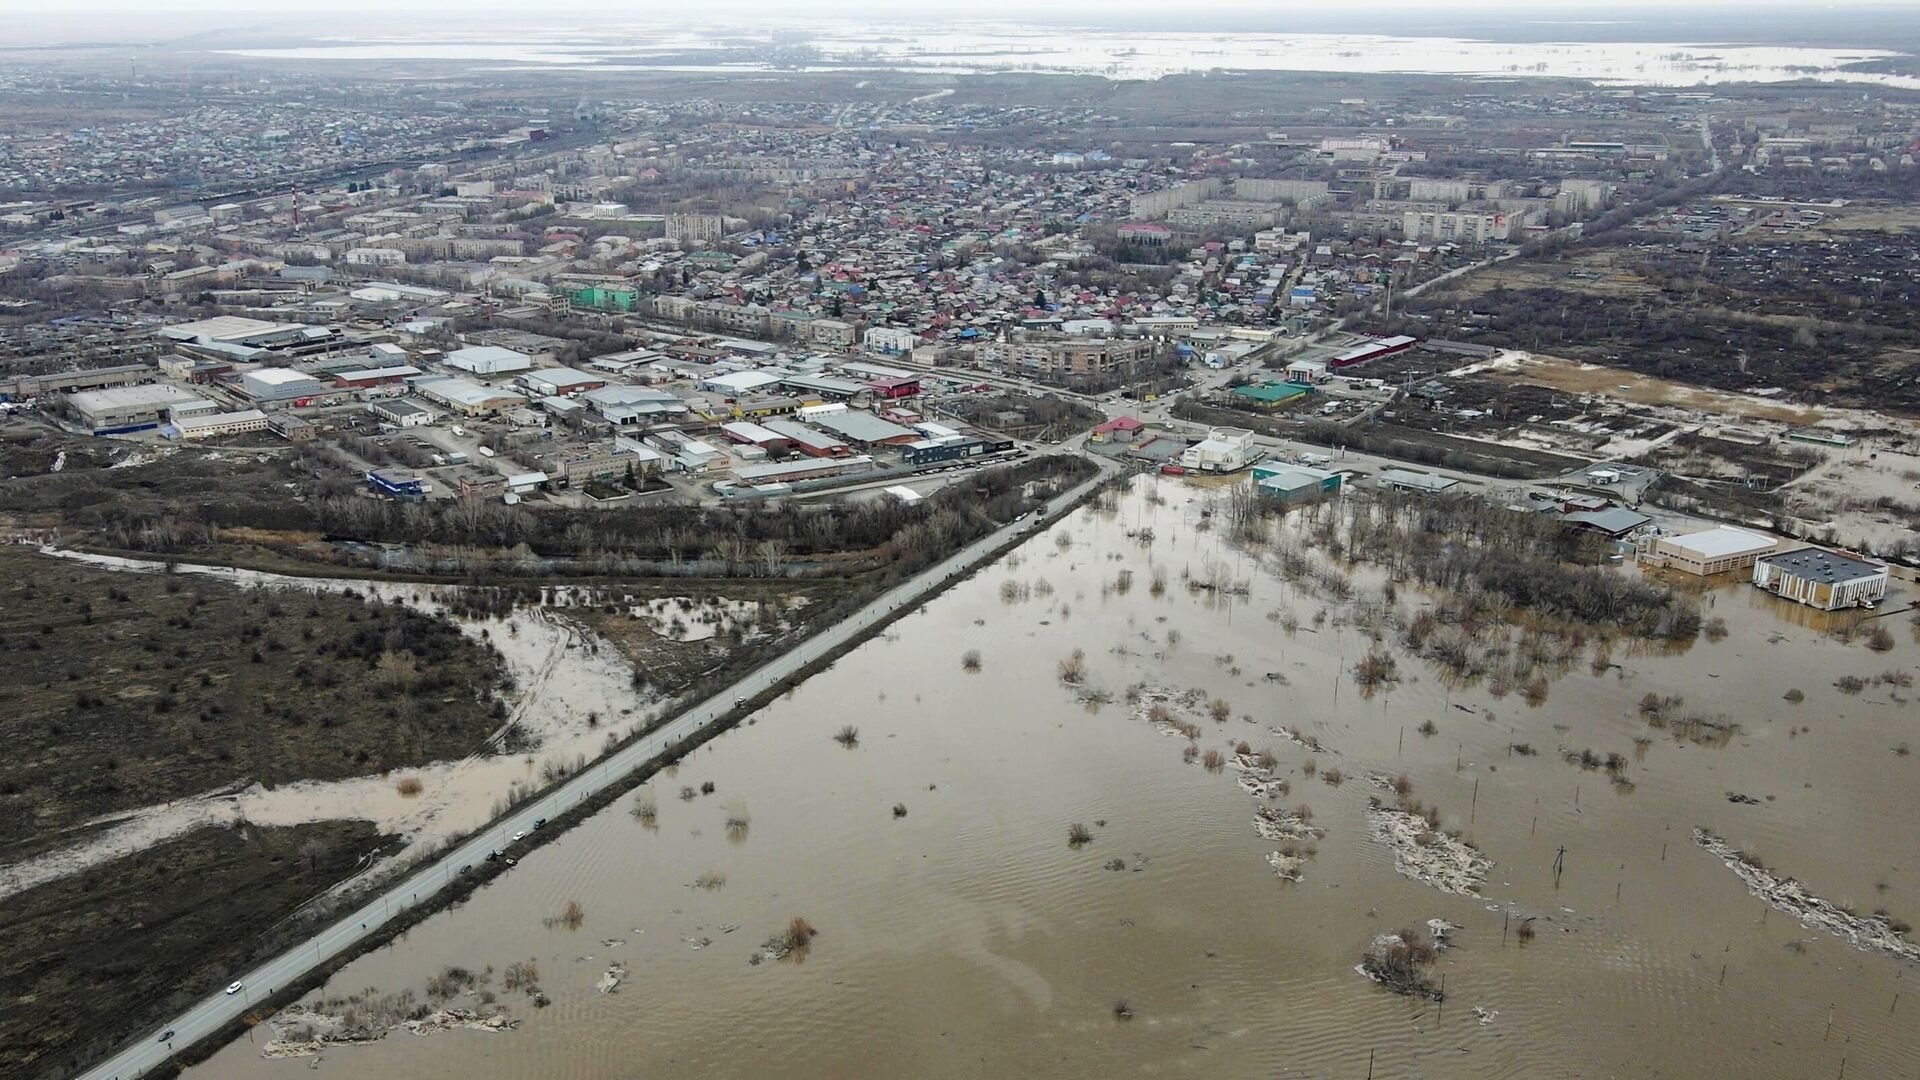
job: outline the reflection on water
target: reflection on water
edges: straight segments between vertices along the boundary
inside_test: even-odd
[[[1919,809],[1914,758],[1892,754],[1916,718],[1894,683],[1849,696],[1832,687],[1837,675],[1913,667],[1912,642],[1878,655],[1781,619],[1781,602],[1740,585],[1710,594],[1727,636],[1679,652],[1612,648],[1607,666],[1570,662],[1540,704],[1443,679],[1409,655],[1370,698],[1353,684],[1379,585],[1356,573],[1348,601],[1287,583],[1202,518],[1195,488],[1146,478],[1110,513],[1086,508],[838,662],[645,788],[533,854],[492,886],[337,974],[327,993],[419,988],[444,968],[536,963],[550,1008],[501,995],[522,1024],[507,1033],[461,1030],[329,1050],[319,1059],[265,1059],[244,1039],[191,1071],[201,1079],[320,1074],[522,1078],[1115,1076],[1363,1077],[1503,1077],[1606,1075],[1813,1077],[1915,1075],[1920,1044],[1895,998],[1916,969],[1793,922],[1757,901],[1722,861],[1690,840],[1696,826],[1751,850],[1832,900],[1911,916],[1920,906],[1912,839],[1897,826]],[[1375,838],[1366,807],[1404,774],[1410,793],[1492,860],[1477,895],[1448,893],[1397,872],[1395,849]],[[1353,971],[1374,938],[1436,918],[1460,927],[1431,969],[1446,1003],[1394,996]],[[1166,724],[1197,723],[1199,750],[1270,750],[1290,793],[1272,801],[1187,755],[1126,689],[1139,683],[1202,694]],[[1298,883],[1277,877],[1251,811],[1306,804],[1321,835]],[[1715,746],[1652,727],[1640,704],[1648,694],[1739,722],[1739,732]],[[752,960],[798,916],[817,930],[802,962]],[[1620,753],[1630,788],[1563,755]],[[1246,592],[1189,587],[1209,567]],[[1426,601],[1403,585],[1396,602],[1404,614]],[[572,901],[583,914],[576,929],[553,919]],[[834,741],[845,725],[859,728],[854,748]],[[618,987],[596,993],[617,963]]]
[[[295,60],[418,60],[713,72],[776,69],[755,56],[776,45],[787,51],[778,71],[825,71],[844,67],[955,74],[1018,71],[1141,79],[1214,70],[1368,73],[1386,72],[1478,76],[1580,78],[1608,84],[1681,85],[1809,79],[1920,87],[1920,78],[1843,70],[1847,65],[1898,55],[1887,50],[1640,42],[1510,42],[1365,34],[1180,33],[984,24],[882,27],[831,23],[769,28],[763,23],[750,27],[703,27],[695,30],[625,27],[557,35],[541,27],[513,37],[430,37],[326,43],[300,47],[230,50],[236,55]],[[827,64],[793,67],[794,31],[805,33],[804,49]],[[714,64],[711,50],[736,51],[741,60]],[[690,63],[675,54],[701,53],[704,58]]]

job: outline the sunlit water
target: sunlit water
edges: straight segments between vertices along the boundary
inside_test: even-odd
[[[1369,642],[1339,621],[1345,605],[1305,595],[1198,525],[1200,492],[1163,479],[1164,506],[1130,494],[1114,514],[1084,509],[851,654],[652,783],[658,829],[643,827],[624,800],[528,857],[495,884],[337,974],[326,993],[419,988],[440,968],[537,960],[551,1008],[502,994],[523,1023],[508,1033],[399,1034],[311,1059],[263,1059],[264,1027],[190,1072],[197,1077],[448,1076],[543,1080],[674,1075],[708,1077],[1356,1077],[1446,1077],[1814,1077],[1911,1077],[1920,1066],[1912,967],[1800,927],[1751,898],[1733,874],[1687,839],[1694,826],[1710,827],[1830,898],[1910,915],[1920,908],[1917,849],[1904,825],[1920,807],[1920,766],[1890,749],[1915,735],[1915,711],[1881,687],[1851,698],[1830,686],[1838,675],[1914,667],[1916,651],[1901,615],[1897,648],[1883,656],[1824,637],[1803,611],[1733,583],[1704,596],[1731,634],[1675,654],[1613,655],[1626,669],[1593,676],[1583,656],[1538,705],[1447,685],[1420,661],[1401,659],[1402,683],[1369,701],[1346,674]],[[1227,723],[1205,721],[1200,746],[1268,745],[1327,835],[1298,886],[1275,879],[1250,823],[1255,802],[1232,779],[1180,760],[1183,743],[1130,716],[1119,693],[1131,682],[1202,688],[1232,703]],[[1450,896],[1401,875],[1363,824],[1367,771],[1402,773],[1496,862],[1481,898]],[[1352,970],[1373,934],[1437,916],[1463,927],[1435,970],[1449,994],[1444,1008],[1389,994]],[[1647,728],[1635,705],[1647,691],[1672,694],[1743,725],[1729,746],[1699,747]],[[1558,747],[1632,752],[1635,736],[1653,736],[1624,793],[1559,758]],[[760,943],[799,914],[821,931],[804,962],[748,963]],[[1058,663],[1078,647],[1113,704],[1089,710],[1058,680]],[[1316,763],[1350,778],[1338,789],[1302,774],[1307,752],[1268,731],[1292,723],[1326,744]],[[1188,591],[1180,579],[1217,562],[1252,588],[1244,599]],[[1504,911],[1539,917],[1536,941],[1501,943]],[[542,924],[572,899],[585,909],[578,930]],[[592,985],[615,960],[629,972],[612,995]],[[1075,851],[1065,841],[1073,821],[1092,827],[1094,842]],[[683,802],[676,793],[706,780],[718,790]],[[831,738],[845,724],[860,729],[852,750]],[[1123,567],[1134,572],[1130,591],[1108,589]],[[1025,584],[1027,599],[1002,599],[1008,580]],[[1513,741],[1531,742],[1539,757],[1509,756]],[[1728,790],[1763,798],[1759,806],[1728,803]],[[962,671],[966,650],[980,650],[982,671]],[[708,873],[726,876],[716,891],[691,886]]]
[[[775,70],[822,71],[846,68],[956,74],[1016,71],[1143,79],[1205,71],[1280,71],[1579,78],[1607,84],[1673,86],[1808,79],[1920,87],[1920,78],[1846,70],[1847,65],[1899,55],[1879,49],[1645,42],[1513,42],[1368,34],[1188,33],[1023,27],[1005,24],[878,26],[825,23],[799,28],[619,28],[566,32],[538,29],[523,35],[422,36],[391,39],[344,39],[297,47],[229,50],[237,55],[296,60],[433,61],[705,72]],[[714,49],[743,50],[738,60],[674,59],[672,54]],[[754,55],[776,44],[785,50],[777,61]]]

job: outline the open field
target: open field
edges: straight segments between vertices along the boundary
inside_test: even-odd
[[[1549,257],[1517,259],[1453,280],[1407,302],[1429,333],[1468,334],[1477,341],[1728,391],[1768,391],[1794,403],[1920,408],[1920,331],[1910,318],[1920,287],[1910,268],[1920,249],[1920,216],[1907,207],[1872,205],[1842,210],[1817,228],[1793,233],[1748,227],[1720,237],[1677,244],[1658,233],[1627,233]]]
[[[0,911],[0,1019],[0,1078],[71,1076],[75,1064],[116,1044],[133,1029],[220,987],[247,960],[260,936],[337,882],[352,875],[382,844],[375,828],[365,823],[327,822],[288,828],[246,827],[202,830],[113,864],[11,896]]]
[[[490,696],[502,675],[496,656],[445,621],[406,608],[339,594],[291,595],[178,575],[129,575],[50,559],[22,548],[0,550],[0,636],[9,660],[0,667],[0,732],[11,750],[0,770],[0,841],[10,862],[32,847],[65,841],[64,832],[95,817],[238,785],[355,776],[474,753],[505,718]]]

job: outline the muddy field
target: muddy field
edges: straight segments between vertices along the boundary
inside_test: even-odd
[[[1304,518],[1253,546],[1231,542],[1224,492],[1157,479],[1110,506],[1082,510],[551,845],[461,906],[344,969],[304,1007],[369,993],[429,995],[448,973],[537,969],[544,1005],[494,983],[433,1000],[435,1009],[497,1013],[496,1029],[395,1033],[286,1059],[240,1041],[190,1072],[213,1079],[303,1074],[614,1078],[659,1071],[706,1076],[1118,1076],[1466,1077],[1914,1075],[1920,1055],[1900,994],[1917,971],[1899,944],[1920,900],[1909,840],[1891,822],[1918,811],[1911,679],[1919,649],[1904,614],[1888,615],[1891,641],[1834,637],[1822,617],[1729,581],[1693,593],[1704,623],[1666,642],[1562,633],[1548,623],[1435,594],[1330,560]]]

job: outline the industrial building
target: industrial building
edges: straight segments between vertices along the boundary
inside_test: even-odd
[[[1756,560],[1753,567],[1753,584],[1778,596],[1826,611],[1857,607],[1871,607],[1884,598],[1888,589],[1889,573],[1887,565],[1830,549],[1810,546],[1794,550],[1765,555]]]
[[[96,435],[120,434],[155,428],[169,417],[172,406],[203,400],[191,392],[165,384],[148,384],[78,392],[67,396],[67,405],[90,432]]]
[[[1418,339],[1410,336],[1400,335],[1379,339],[1351,347],[1331,357],[1327,364],[1333,371],[1404,351],[1416,344]]]
[[[482,345],[462,348],[447,354],[444,361],[446,365],[479,376],[488,377],[525,371],[532,367],[531,357],[524,353],[498,346]]]
[[[418,403],[402,399],[390,399],[370,404],[367,410],[382,421],[400,428],[407,428],[425,425],[431,422],[433,418],[431,411]]]
[[[518,382],[536,398],[573,395],[605,387],[608,383],[604,376],[592,374],[567,367],[554,367],[534,370],[520,376]]]
[[[174,434],[183,439],[197,439],[267,430],[268,414],[256,409],[229,412],[209,413],[183,417],[177,416],[171,420],[170,426]]]
[[[803,454],[812,457],[842,457],[852,454],[850,446],[838,438],[814,428],[789,420],[769,420],[764,427],[792,441]]]
[[[298,341],[310,331],[323,329],[296,323],[276,323],[236,316],[219,316],[213,318],[167,326],[159,331],[160,336],[178,342],[203,346],[230,346],[252,349],[266,348]]]
[[[276,368],[268,367],[245,372],[240,375],[239,388],[248,398],[259,403],[290,403],[299,405],[328,392],[328,387],[318,379],[306,373],[289,368]]]
[[[415,390],[427,399],[467,416],[493,415],[510,408],[525,404],[527,399],[522,395],[481,385],[464,379],[448,377],[418,380],[415,384]]]
[[[1435,474],[1396,468],[1386,468],[1379,473],[1378,480],[1381,485],[1392,490],[1425,494],[1436,494],[1443,493],[1457,485],[1457,480]]]
[[[896,424],[868,412],[853,410],[841,410],[836,412],[821,412],[808,416],[809,422],[856,445],[865,446],[893,446],[918,441],[921,437],[919,432]]]
[[[1707,575],[1751,568],[1761,556],[1772,553],[1778,545],[1773,538],[1733,527],[1721,526],[1696,532],[1657,538],[1643,560],[1652,566],[1669,567],[1698,575]]]
[[[341,387],[351,389],[368,389],[380,386],[399,384],[410,378],[424,374],[419,368],[405,363],[383,367],[355,369],[334,373],[332,377],[335,383]]]
[[[768,484],[785,483],[842,475],[850,472],[866,470],[872,466],[873,458],[863,455],[830,459],[803,459],[794,461],[737,466],[732,472],[741,483],[755,486]]]

